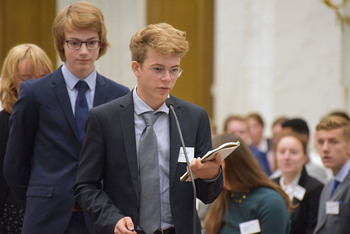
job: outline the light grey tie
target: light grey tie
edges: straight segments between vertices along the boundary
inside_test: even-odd
[[[156,113],[155,115],[151,112],[146,112],[142,114],[144,120],[146,124],[146,128],[144,129],[140,139],[139,146],[139,153],[140,175],[141,185],[140,208],[140,226],[145,233],[149,234],[153,233],[160,228],[160,193],[159,174],[158,151],[156,135],[153,128],[153,125],[160,113]]]

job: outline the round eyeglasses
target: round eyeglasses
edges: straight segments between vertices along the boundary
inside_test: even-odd
[[[100,48],[100,45],[101,41],[99,40],[82,41],[76,40],[66,40],[67,46],[70,49],[75,50],[79,50],[81,48],[82,44],[85,44],[88,50],[96,50]]]
[[[176,67],[168,68],[160,66],[150,66],[152,67],[148,67],[152,72],[160,78],[164,76],[167,70],[168,72],[169,70],[169,74],[170,78],[174,79],[180,77],[183,71],[180,67]]]

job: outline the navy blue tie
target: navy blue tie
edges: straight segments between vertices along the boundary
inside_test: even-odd
[[[88,88],[88,86],[86,82],[81,80],[80,81],[79,80],[75,86],[75,87],[78,91],[78,94],[76,99],[75,108],[75,117],[76,125],[78,130],[79,140],[82,146],[83,142],[85,134],[85,125],[87,118],[89,109],[88,108],[87,99],[86,101],[85,93]]]
[[[331,195],[333,195],[336,190],[338,185],[339,185],[340,182],[336,180],[333,180],[332,188],[332,192]]]

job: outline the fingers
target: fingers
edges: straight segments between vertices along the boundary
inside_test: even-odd
[[[120,219],[116,225],[115,227],[114,234],[129,234],[136,233],[135,228],[134,230],[134,225],[131,218],[129,217],[125,217],[121,219]]]
[[[193,175],[194,175],[199,178],[204,179],[212,179],[217,177],[219,173],[219,168],[221,164],[221,157],[219,153],[216,153],[213,159],[209,161],[202,163],[200,158],[194,158],[191,162],[190,164]]]

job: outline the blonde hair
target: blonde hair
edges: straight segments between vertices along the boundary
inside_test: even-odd
[[[166,23],[160,23],[158,24],[151,24],[137,31],[131,39],[130,42],[129,48],[131,52],[132,60],[142,64],[146,57],[147,49],[150,48],[159,54],[164,55],[173,55],[178,56],[181,58],[186,55],[189,49],[189,43],[186,39],[186,33],[183,31],[181,31]]]
[[[109,43],[107,40],[107,30],[104,21],[104,17],[102,13],[98,8],[91,4],[83,1],[81,1],[74,4],[69,5],[62,10],[56,17],[53,24],[53,34],[56,48],[62,61],[65,62],[66,58],[64,50],[65,36],[65,30],[76,30],[87,29],[95,31],[98,33],[100,41],[101,40],[98,59],[99,58],[106,53]]]
[[[343,134],[346,140],[349,141],[350,139],[350,122],[345,118],[341,116],[333,115],[329,115],[324,117],[323,117],[317,125],[316,127],[316,131],[323,130],[331,130],[339,128],[343,128]]]
[[[1,99],[3,109],[9,113],[12,113],[12,109],[14,104],[17,100],[18,96],[17,85],[19,81],[18,66],[21,61],[25,59],[28,67],[29,65],[35,77],[39,77],[43,74],[38,73],[39,66],[42,66],[46,74],[51,73],[52,71],[52,62],[44,51],[39,47],[33,44],[22,44],[14,47],[10,50],[7,56],[4,61],[2,68],[0,78],[1,76],[0,101]]]
[[[223,171],[225,182],[226,184],[235,189],[236,192],[245,192],[260,187],[264,187],[273,189],[277,191],[285,201],[287,209],[290,210],[292,206],[288,196],[279,185],[270,180],[266,174],[261,169],[257,161],[253,156],[247,144],[237,136],[233,134],[224,133],[213,138],[213,147],[215,148],[224,143],[231,142],[240,141],[240,146],[227,157],[225,159],[225,168]],[[219,232],[224,212],[228,212],[228,203],[229,191],[224,187],[218,198],[214,201],[210,207],[206,217],[204,226],[207,233],[211,234]]]

